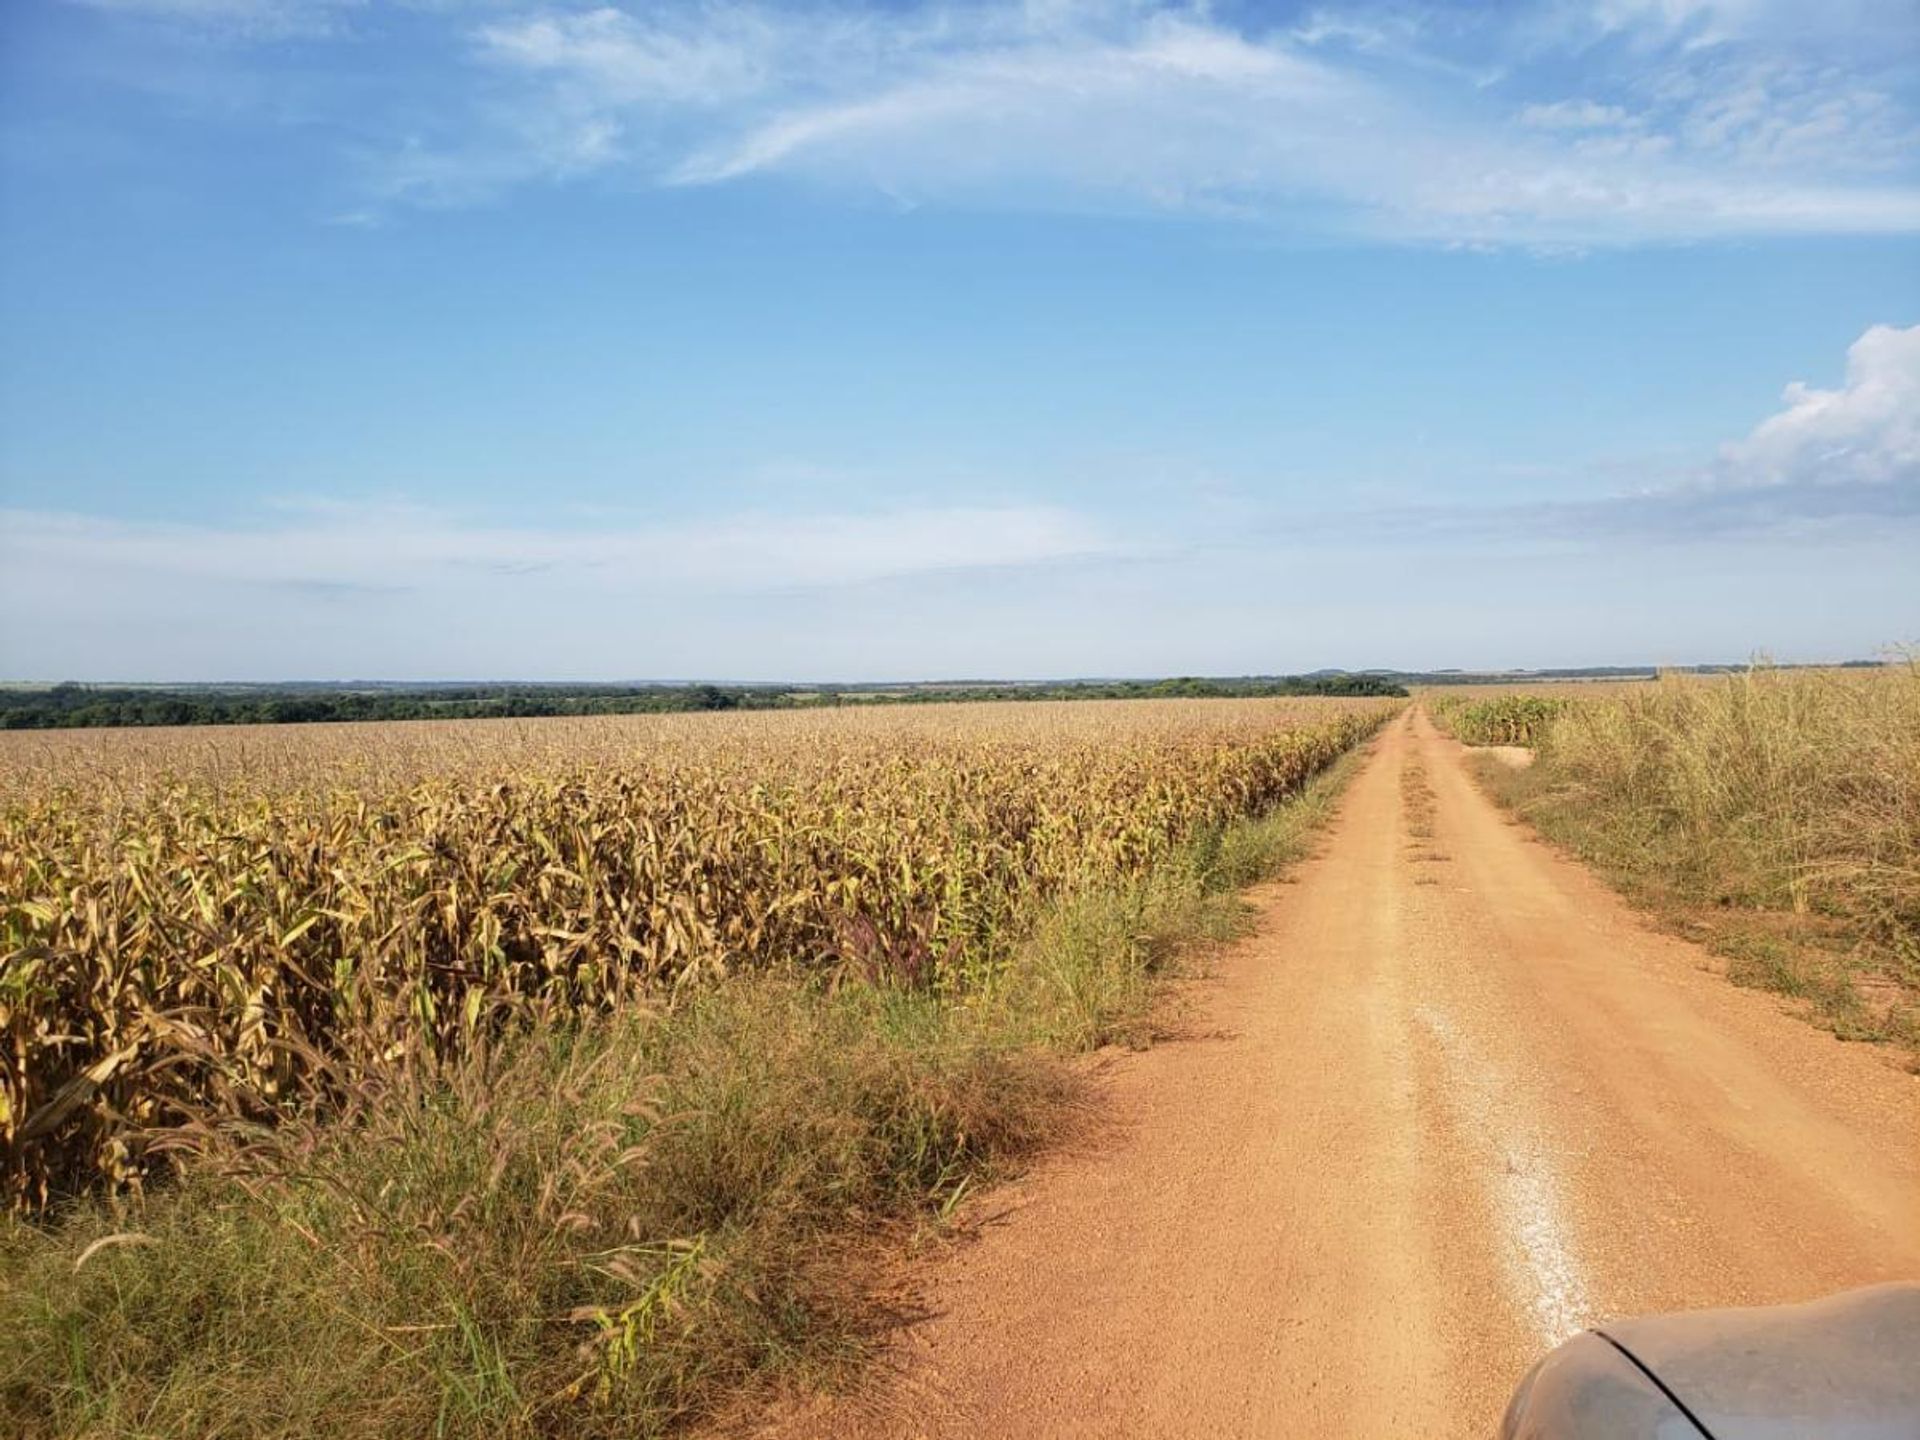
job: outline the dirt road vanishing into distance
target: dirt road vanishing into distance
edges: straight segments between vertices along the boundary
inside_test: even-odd
[[[1875,1048],[1848,1045],[1788,1015],[1778,999],[1729,986],[1700,949],[1653,932],[1598,881],[1505,816],[1471,783],[1458,747],[1415,709],[1375,742],[1315,860],[1258,893],[1260,924],[1194,992],[1183,1041],[1115,1060],[1100,1077],[1108,1126],[980,1203],[976,1237],[940,1255],[921,1278],[916,1306],[861,1394],[784,1415],[771,1432],[792,1440],[831,1436],[1489,1437],[1512,1387],[1538,1353],[1590,1323],[1640,1311],[1796,1300],[1891,1278],[1920,1278],[1920,1082]]]

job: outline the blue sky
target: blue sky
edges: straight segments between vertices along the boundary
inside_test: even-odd
[[[507,0],[33,0],[0,13],[0,676],[16,678],[569,677],[849,678],[1267,672],[1329,665],[1466,666],[1855,656],[1920,637],[1920,33],[1905,1],[1605,0],[1527,5],[1170,5],[1104,0],[945,4],[546,4]]]

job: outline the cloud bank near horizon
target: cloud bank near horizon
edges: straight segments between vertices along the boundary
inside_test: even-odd
[[[689,675],[776,678],[898,678],[904,675],[1240,672],[1358,661],[1353,653],[1297,650],[1291,665],[1264,660],[1258,626],[1295,631],[1313,617],[1384,645],[1396,624],[1365,591],[1393,573],[1482,618],[1510,592],[1488,577],[1539,573],[1567,607],[1615,605],[1608,586],[1652,594],[1679,584],[1695,606],[1712,606],[1741,587],[1764,594],[1816,549],[1851,548],[1865,559],[1849,583],[1870,597],[1850,619],[1808,610],[1809,637],[1831,618],[1828,656],[1916,638],[1920,599],[1898,557],[1920,542],[1920,328],[1877,325],[1852,343],[1838,388],[1789,383],[1778,409],[1670,485],[1513,505],[1263,516],[1210,526],[1175,506],[1130,530],[1087,511],[1049,503],[932,504],[873,511],[736,514],[685,521],[518,528],[402,501],[287,500],[259,516],[187,523],[0,510],[0,604],[17,622],[0,636],[0,674],[14,678],[213,678]],[[1471,663],[1473,656],[1381,656],[1382,663]],[[1550,653],[1485,657],[1489,663],[1551,663]],[[1829,586],[1820,604],[1840,608],[1848,589]],[[1747,635],[1731,656],[1777,637]],[[1653,659],[1730,658],[1646,652]],[[1737,635],[1732,612],[1712,622]]]

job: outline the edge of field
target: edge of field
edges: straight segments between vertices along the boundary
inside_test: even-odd
[[[126,1434],[287,1436],[661,1434],[781,1389],[832,1386],[857,1373],[888,1323],[880,1273],[953,1220],[957,1206],[1076,1129],[1090,1104],[1080,1055],[1162,1037],[1166,990],[1198,954],[1243,932],[1250,910],[1238,892],[1300,859],[1373,740],[1364,739],[1267,814],[1200,835],[1149,874],[1067,899],[1045,915],[999,981],[981,995],[739,978],[666,1013],[584,1023],[480,1054],[450,1077],[396,1077],[361,1091],[344,1117],[198,1138],[206,1153],[176,1188],[138,1205],[91,1203],[50,1227],[0,1220],[0,1422],[22,1437]],[[615,1310],[567,1305],[583,1270],[645,1280],[640,1300]],[[575,1216],[626,1213],[634,1244],[586,1252]],[[640,1115],[645,1141],[623,1142]]]

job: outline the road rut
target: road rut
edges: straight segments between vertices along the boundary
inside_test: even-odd
[[[903,1327],[870,1391],[780,1419],[780,1436],[1487,1436],[1516,1380],[1540,1351],[1591,1322],[1646,1310],[1794,1300],[1890,1278],[1920,1278],[1920,1082],[1873,1049],[1846,1045],[1788,1015],[1777,1000],[1728,986],[1701,950],[1652,931],[1599,882],[1504,816],[1469,780],[1460,750],[1415,709],[1377,740],[1321,850],[1290,882],[1256,891],[1261,921],[1195,992],[1190,1038],[1115,1062],[1101,1079],[1112,1130],[993,1196],[976,1241],[954,1247],[925,1276],[923,1318]]]

